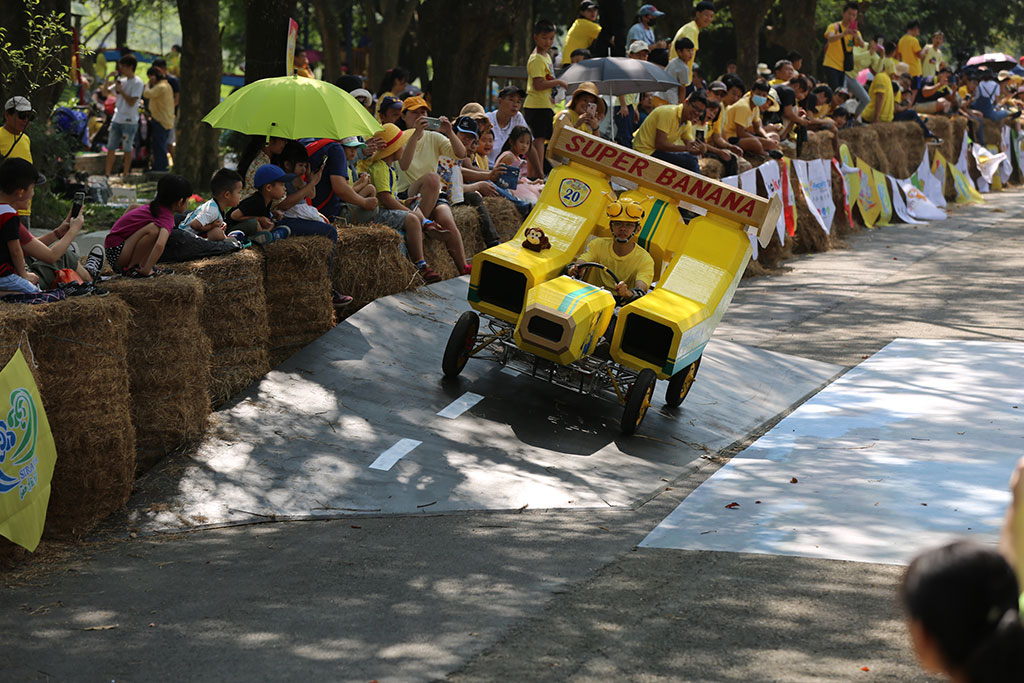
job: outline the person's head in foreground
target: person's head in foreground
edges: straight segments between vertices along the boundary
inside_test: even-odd
[[[905,573],[900,593],[905,608],[914,649],[923,668],[930,672],[943,674],[956,683],[992,683],[1024,680],[1024,626],[1020,621],[1019,604],[1020,593],[1014,570],[997,550],[966,541],[958,541],[923,553],[913,560]]]
[[[630,198],[623,197],[609,202],[606,208],[606,213],[609,220],[609,227],[616,242],[623,243],[628,243],[638,231],[645,212],[641,204]]]

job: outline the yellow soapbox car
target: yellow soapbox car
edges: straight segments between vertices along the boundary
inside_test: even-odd
[[[657,379],[668,380],[667,404],[680,406],[694,381],[705,346],[726,310],[752,252],[747,226],[753,227],[761,244],[766,246],[782,209],[779,198],[764,199],[564,125],[558,125],[549,144],[549,157],[565,162],[553,170],[537,203],[514,239],[481,252],[474,259],[468,297],[472,309],[463,313],[455,325],[443,354],[442,369],[446,377],[457,377],[471,357],[485,358],[582,394],[616,398],[623,407],[621,432],[634,434],[649,408]],[[645,210],[637,241],[655,259],[655,284],[648,293],[618,307],[611,291],[562,275],[592,237],[610,235],[605,208],[615,195],[610,179],[629,189],[623,194],[641,203]],[[706,214],[684,223],[677,208],[681,204],[706,210]],[[600,343],[617,309],[617,320],[609,342]]]

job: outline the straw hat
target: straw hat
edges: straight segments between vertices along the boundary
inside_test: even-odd
[[[606,113],[607,106],[603,99],[600,95],[595,84],[588,81],[579,84],[573,93],[567,109],[573,109],[577,103],[577,100],[580,95],[585,93],[594,96],[597,100],[597,115],[599,119],[603,119]]]
[[[481,104],[474,102],[470,102],[465,105],[459,113],[459,117],[467,116],[474,120],[477,124],[479,133],[481,134],[492,127],[490,120],[487,117],[484,108]]]
[[[415,131],[411,129],[402,131],[393,123],[387,123],[383,125],[383,130],[376,133],[375,136],[385,141],[385,147],[373,155],[371,161],[377,161],[386,158],[404,147]]]

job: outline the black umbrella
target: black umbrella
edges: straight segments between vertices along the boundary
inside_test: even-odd
[[[646,92],[662,91],[680,87],[678,81],[666,72],[664,68],[644,60],[620,57],[604,57],[584,60],[569,67],[560,77],[569,85],[570,92],[581,83],[589,81],[595,83],[598,92],[604,95],[621,95]]]

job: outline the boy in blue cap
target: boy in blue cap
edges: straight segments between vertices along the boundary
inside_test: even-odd
[[[256,171],[254,178],[255,193],[239,203],[237,207],[227,213],[226,220],[228,234],[235,229],[250,230],[245,236],[255,243],[263,244],[290,236],[290,229],[285,226],[274,228],[275,220],[282,218],[283,214],[279,211],[270,209],[272,202],[282,200],[287,194],[286,183],[294,179],[296,175],[287,173],[275,164],[265,164]],[[256,231],[252,232],[251,223],[245,224],[250,219],[256,219]]]

